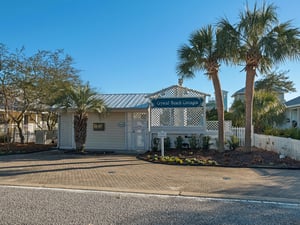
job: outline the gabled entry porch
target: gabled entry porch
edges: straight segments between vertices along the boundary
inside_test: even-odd
[[[151,147],[153,147],[153,141],[157,136],[159,132],[166,132],[167,136],[170,140],[171,147],[174,147],[174,143],[177,137],[180,136],[184,138],[186,142],[193,135],[199,136],[206,133],[206,96],[210,96],[209,95],[195,90],[184,87],[180,85],[175,85],[152,94],[148,96],[150,101],[148,119],[149,143],[151,143]]]

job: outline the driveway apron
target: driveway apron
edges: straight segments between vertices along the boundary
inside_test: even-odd
[[[228,168],[222,167],[186,166],[177,166],[171,165],[155,164],[139,160],[135,156],[129,155],[87,155],[67,154],[57,150],[42,152],[30,154],[3,156],[0,157],[0,185],[47,187],[81,189],[124,192],[145,193],[191,196],[256,200],[262,200],[286,202],[300,203],[300,177],[299,170],[275,169]]]

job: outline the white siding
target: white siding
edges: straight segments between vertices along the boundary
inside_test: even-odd
[[[126,127],[125,112],[109,112],[105,117],[100,117],[96,114],[90,113],[88,121],[87,132],[86,149],[107,150],[127,150],[126,141],[126,133],[125,131]],[[93,123],[100,123],[98,122],[105,123],[105,131],[93,131]]]
[[[63,112],[65,113],[61,113],[60,117],[60,121],[59,128],[60,126],[59,135],[59,141],[58,139],[59,144],[59,148],[64,149],[71,149],[75,147],[74,145],[73,138],[74,140],[73,133],[73,113],[69,113]]]

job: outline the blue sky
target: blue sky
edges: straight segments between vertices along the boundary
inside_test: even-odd
[[[176,84],[178,78],[176,73],[177,53],[178,48],[187,41],[192,32],[209,24],[215,24],[218,19],[225,16],[232,22],[236,22],[240,11],[245,8],[246,1],[240,0],[212,0],[208,1],[198,0],[84,0],[0,0],[1,5],[0,22],[1,31],[0,42],[6,45],[9,49],[13,50],[24,46],[28,55],[32,54],[39,50],[51,50],[62,49],[74,58],[74,66],[81,71],[80,75],[83,81],[87,81],[101,93],[148,93],[155,92],[163,88]],[[241,71],[242,67],[227,67],[222,64],[220,74],[222,89],[228,91],[230,96],[237,90],[243,87],[245,83],[245,73]],[[291,19],[294,26],[300,27],[300,0],[274,0],[266,2],[273,2],[278,8],[279,16],[281,23]],[[287,62],[276,67],[281,71],[289,70],[288,76],[294,81],[297,92],[286,94],[286,101],[300,95],[300,62]],[[197,72],[196,78],[184,81],[184,86],[214,95],[214,91],[211,81],[207,79],[203,72]],[[255,1],[248,0],[248,5],[253,6]],[[262,1],[258,0],[258,6]]]

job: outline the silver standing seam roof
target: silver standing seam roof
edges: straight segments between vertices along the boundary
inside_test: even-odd
[[[140,93],[136,94],[100,94],[99,96],[104,102],[109,109],[147,109],[148,107],[149,99],[146,97],[150,94]]]
[[[300,106],[300,96],[297,97],[286,102],[285,105],[288,107],[293,107]]]
[[[189,97],[193,96],[197,96],[201,95],[206,96],[211,96],[208,94],[204,93],[191,89],[177,85],[174,85],[167,88],[166,88],[154,93],[140,93],[132,94],[134,93],[124,94],[99,94],[99,98],[101,98],[109,109],[123,109],[121,110],[128,109],[147,109],[150,103],[151,98],[155,98],[160,96],[161,93],[164,93],[168,91],[172,92],[173,89],[182,89],[186,90],[189,94],[190,95]]]

